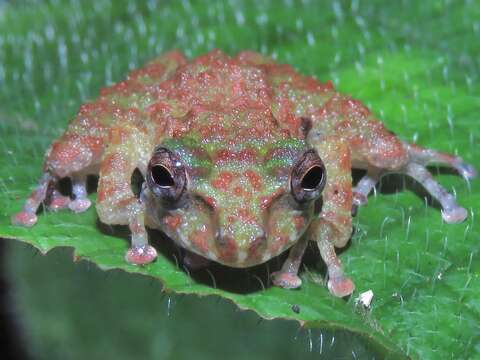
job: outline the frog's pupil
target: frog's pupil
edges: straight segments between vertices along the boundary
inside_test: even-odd
[[[312,166],[305,174],[302,179],[301,182],[301,187],[306,191],[312,191],[316,189],[320,184],[322,180],[323,176],[323,171],[322,167],[318,166]]]
[[[168,169],[164,166],[160,165],[155,165],[157,166],[152,167],[151,172],[152,178],[157,185],[163,187],[173,187],[175,184],[175,182],[172,175]]]

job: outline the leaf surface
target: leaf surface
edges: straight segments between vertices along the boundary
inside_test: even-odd
[[[130,68],[140,66],[149,59],[175,46],[193,57],[216,47],[232,53],[248,48],[275,55],[281,62],[290,63],[302,73],[314,75],[323,80],[332,79],[339,89],[365,102],[386,125],[403,139],[459,155],[480,168],[475,150],[479,143],[478,106],[480,98],[479,74],[478,21],[480,6],[474,2],[455,3],[405,1],[400,4],[374,1],[358,6],[359,2],[335,2],[328,6],[307,1],[276,6],[274,2],[235,2],[235,9],[222,3],[192,2],[133,3],[98,1],[74,1],[67,3],[13,3],[0,10],[0,202],[0,236],[24,241],[44,252],[56,247],[73,247],[76,257],[93,262],[103,270],[118,268],[160,279],[166,291],[202,295],[215,295],[231,300],[243,309],[251,309],[266,319],[282,318],[300,321],[307,327],[347,330],[361,337],[378,352],[393,358],[402,358],[406,355],[422,358],[472,358],[479,345],[479,255],[480,232],[477,225],[480,188],[478,179],[467,183],[457,176],[441,171],[436,177],[446,188],[454,191],[459,201],[472,214],[464,224],[443,225],[438,209],[425,201],[418,187],[402,178],[390,177],[383,182],[382,193],[370,197],[368,206],[361,209],[356,220],[356,232],[349,247],[340,254],[346,270],[356,283],[357,291],[349,301],[333,298],[320,282],[325,270],[318,260],[311,260],[302,274],[304,283],[299,291],[289,291],[270,286],[267,275],[271,268],[280,266],[278,261],[251,270],[235,270],[214,266],[209,272],[189,273],[178,264],[179,252],[157,233],[155,245],[162,250],[158,261],[146,267],[137,267],[126,264],[123,257],[128,245],[125,231],[99,225],[94,209],[80,215],[43,212],[36,227],[26,229],[10,225],[10,215],[19,210],[41,172],[42,156],[51,141],[62,132],[82,102],[95,97],[102,86],[122,79]],[[355,306],[353,297],[371,288],[375,295],[371,311],[364,311]]]

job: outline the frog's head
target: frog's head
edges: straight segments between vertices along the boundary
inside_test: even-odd
[[[192,138],[168,139],[156,148],[150,161],[146,176],[146,196],[148,223],[161,229],[183,247],[209,259],[231,266],[244,267],[264,262],[282,252],[298,240],[308,227],[314,212],[314,202],[320,197],[325,181],[325,170],[320,157],[301,140],[285,137],[267,141],[253,141],[224,144],[206,143]]]

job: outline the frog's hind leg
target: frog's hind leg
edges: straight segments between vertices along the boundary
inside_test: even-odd
[[[439,152],[432,149],[423,148],[412,144],[404,143],[404,147],[405,146],[409,154],[411,160],[421,165],[425,166],[429,165],[433,163],[439,164],[443,164],[455,169],[464,179],[469,180],[474,178],[478,175],[476,169],[471,165],[463,161],[463,159],[459,157],[451,155],[447,153]]]
[[[76,213],[85,212],[91,205],[91,201],[87,197],[87,190],[86,185],[87,179],[87,175],[76,174],[70,177],[72,184],[72,198],[69,196],[62,195],[53,182],[50,187],[53,188],[45,200],[46,207],[50,210],[56,211],[64,209],[69,209]]]
[[[47,152],[44,167],[44,172],[37,186],[25,203],[22,210],[12,217],[12,224],[30,227],[37,222],[36,212],[42,203],[46,205],[50,210],[56,211],[62,209],[68,208],[73,211],[78,212],[85,211],[90,206],[90,202],[86,197],[87,194],[85,186],[87,173],[93,174],[98,172],[96,168],[103,150],[101,143],[101,139],[88,136],[74,134],[67,131],[64,135],[55,141]],[[64,196],[58,191],[57,186],[59,180],[68,177],[72,177],[72,185],[73,201],[68,197]]]
[[[464,221],[468,214],[466,210],[457,204],[455,197],[437,182],[433,178],[426,166],[433,163],[444,164],[454,169],[463,177],[468,181],[478,175],[474,167],[466,163],[459,157],[429,149],[423,148],[403,142],[402,143],[407,155],[403,165],[397,169],[387,168],[388,162],[385,163],[385,168],[369,167],[366,174],[359,182],[354,190],[354,196],[352,212],[355,213],[359,206],[366,204],[368,195],[383,175],[387,173],[398,173],[408,175],[418,182],[427,190],[429,194],[439,202],[442,208],[442,218],[447,223],[458,223]]]
[[[87,198],[86,181],[86,175],[81,176],[77,175],[71,177],[72,181],[72,190],[73,200],[68,196],[62,195],[57,187],[59,178],[53,175],[49,172],[45,172],[40,179],[38,184],[26,201],[21,211],[16,214],[12,217],[12,223],[15,225],[30,227],[36,224],[38,219],[36,214],[40,206],[43,204],[50,210],[57,211],[64,209],[69,209],[77,213],[85,211],[91,206],[91,201]]]
[[[19,225],[29,227],[33,226],[37,221],[37,217],[36,213],[38,209],[43,202],[47,197],[49,189],[54,178],[47,172],[45,172],[40,179],[38,185],[27,199],[21,211],[14,215],[13,215],[11,220],[14,225]]]

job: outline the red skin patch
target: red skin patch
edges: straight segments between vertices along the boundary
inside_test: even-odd
[[[137,78],[145,77],[148,79],[153,79],[160,78],[165,72],[165,65],[164,65],[160,63],[154,63],[156,62],[148,64],[147,65],[140,69],[135,70],[130,73],[129,78],[137,80],[137,79],[141,81],[142,80]]]
[[[272,194],[268,196],[264,196],[260,197],[260,208],[263,210],[267,209],[275,198],[279,196],[283,191],[282,189],[278,189]]]
[[[81,150],[77,147],[72,147],[70,143],[76,141],[78,138],[78,136],[74,135],[63,136],[60,140],[53,143],[47,162],[59,161],[59,167],[62,167],[69,163],[73,162],[78,156]]]
[[[227,237],[221,242],[223,243],[218,245],[218,252],[220,260],[224,261],[225,262],[230,262],[234,260],[236,256],[237,252],[237,245],[235,241],[231,238]]]
[[[34,226],[37,221],[37,216],[33,213],[22,211],[13,216],[12,219],[12,223],[16,225],[20,225],[28,227]]]
[[[225,150],[227,149],[222,149],[217,151],[214,157],[214,162],[223,162],[230,161],[235,158],[235,154],[233,151]]]
[[[106,96],[118,94],[127,95],[129,89],[129,85],[127,81],[121,81],[109,87],[103,88],[99,91],[101,96]]]
[[[179,227],[182,222],[182,217],[179,215],[169,215],[164,218],[164,222],[171,230],[175,230]]]
[[[118,183],[113,181],[107,180],[103,180],[100,185],[97,198],[97,202],[99,203],[110,200],[114,199],[118,199],[116,205],[124,201],[128,204],[135,198],[131,196],[131,190],[128,184]]]
[[[125,191],[123,193],[118,191],[114,191],[118,194],[119,193],[125,196],[125,198],[117,201],[115,202],[115,206],[118,208],[126,208],[130,205],[137,201],[136,197],[130,196],[130,193]]]
[[[237,214],[243,223],[256,224],[257,224],[255,217],[248,209],[244,208],[240,208],[238,209],[237,210]]]
[[[130,133],[127,128],[120,128],[116,127],[109,130],[108,139],[109,143],[116,145],[123,143],[128,137]]]
[[[212,186],[216,188],[224,191],[228,189],[234,177],[234,176],[231,172],[227,171],[223,171],[218,174],[217,178],[213,179],[211,183],[212,183]]]
[[[253,260],[261,257],[262,253],[258,250],[264,246],[261,246],[266,244],[266,242],[265,238],[259,237],[261,238],[256,238],[250,245],[248,249],[248,259]]]
[[[101,164],[100,172],[104,174],[109,173],[115,171],[120,171],[118,172],[126,171],[128,167],[128,163],[124,157],[119,153],[113,153],[108,155],[107,155],[104,159]]]
[[[305,218],[302,216],[295,216],[293,219],[294,224],[297,231],[301,231],[305,226]]]
[[[335,186],[330,190],[331,192],[330,197],[334,199],[335,202],[340,204],[344,204],[346,208],[351,207],[352,199],[353,195],[352,194],[352,189],[350,184],[348,183],[342,183],[344,184],[339,184]]]
[[[246,170],[248,171],[245,171],[244,175],[249,179],[250,183],[255,191],[261,191],[262,189],[262,180],[260,176],[255,172],[251,170]]]
[[[344,153],[337,154],[340,158],[340,166],[343,170],[347,170],[350,171],[351,167],[351,162],[350,155],[346,152],[342,152]]]
[[[228,130],[221,124],[211,124],[207,126],[199,126],[198,130],[201,136],[201,138],[205,139],[216,138],[222,139],[228,136]]]
[[[151,105],[146,109],[146,113],[150,115],[150,116],[163,114],[167,113],[171,110],[170,105],[164,102],[160,101]]]
[[[190,235],[189,239],[193,245],[194,246],[201,252],[205,254],[209,251],[209,246],[208,241],[211,236],[210,232],[207,231],[207,229],[202,229],[200,230],[196,230]]]
[[[205,196],[207,197],[204,197],[204,201],[213,209],[215,209],[217,206],[216,202],[214,198],[209,196]]]
[[[104,114],[110,113],[109,112],[109,106],[106,102],[102,101],[95,101],[97,102],[92,102],[83,104],[80,106],[78,115],[76,116],[79,117],[95,115],[98,117]]]
[[[351,223],[351,218],[350,216],[342,215],[332,211],[328,212],[322,212],[322,219],[323,217],[326,221],[327,220],[333,224],[336,224],[345,226],[349,226]]]

